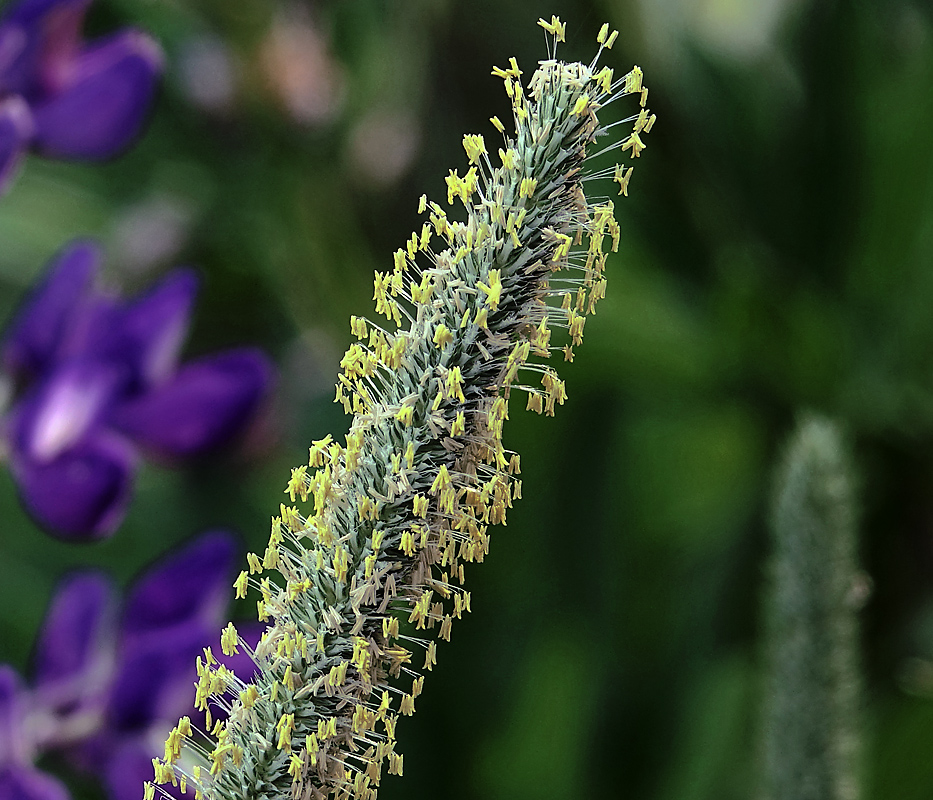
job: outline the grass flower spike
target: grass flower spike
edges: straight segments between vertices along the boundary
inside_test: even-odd
[[[482,561],[488,550],[489,526],[506,522],[507,511],[521,493],[519,456],[502,446],[502,427],[520,396],[524,407],[550,416],[566,398],[564,384],[547,359],[556,354],[570,361],[583,336],[584,322],[606,290],[604,246],[618,247],[619,231],[609,199],[590,201],[583,192],[586,179],[614,177],[626,194],[632,167],[586,172],[588,150],[607,129],[596,116],[601,108],[625,95],[634,95],[629,134],[610,146],[638,157],[653,123],[639,67],[616,80],[608,67],[558,61],[552,57],[542,63],[525,88],[516,61],[492,73],[502,78],[512,103],[515,132],[510,138],[498,118],[491,121],[505,139],[501,146],[488,145],[481,134],[463,137],[468,166],[447,175],[448,203],[466,211],[457,215],[422,196],[418,207],[426,222],[395,255],[393,269],[375,275],[374,298],[381,323],[353,317],[350,325],[357,339],[343,358],[335,397],[354,418],[344,445],[328,438],[312,443],[308,464],[294,469],[286,491],[293,506],[282,504],[264,554],[253,554],[235,585],[240,596],[257,589],[259,618],[270,626],[251,655],[258,668],[253,683],[243,684],[207,651],[198,664],[197,702],[202,708],[222,708],[229,716],[205,735],[184,722],[169,738],[164,759],[155,760],[157,782],[193,786],[199,798],[374,798],[384,772],[404,771],[394,734],[399,716],[411,715],[436,656],[436,638],[449,639],[453,620],[470,610],[471,597],[463,588],[465,563]],[[555,47],[564,37],[564,26],[557,17],[541,22]],[[246,648],[232,626],[223,633],[225,652]],[[600,53],[616,40],[605,25],[598,35]],[[551,342],[555,329],[567,329],[566,342]],[[147,799],[158,790],[148,783]]]

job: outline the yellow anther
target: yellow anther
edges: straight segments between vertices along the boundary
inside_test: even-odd
[[[472,166],[465,175],[463,179],[463,199],[465,202],[476,189],[478,184],[478,172],[475,166]]]
[[[267,569],[275,569],[279,562],[279,553],[277,548],[270,542],[270,543],[265,552],[263,558],[263,566]]]
[[[621,149],[624,151],[631,148],[633,157],[639,157],[641,152],[645,149],[646,146],[643,142],[638,134],[633,132],[623,144]]]
[[[333,441],[333,437],[329,434],[321,440],[312,441],[312,445],[309,449],[309,466],[314,467],[320,467],[324,465],[324,454]]]
[[[417,517],[426,518],[428,508],[429,504],[429,500],[425,495],[415,494],[413,498],[413,512]]]
[[[367,326],[367,322],[365,318],[354,316],[351,315],[350,321],[351,325],[351,332],[360,339],[366,338],[368,334]]]
[[[416,552],[413,534],[409,531],[405,531],[402,535],[401,539],[400,546],[405,555],[411,558]]]
[[[445,383],[445,387],[447,391],[447,396],[452,398],[456,397],[461,403],[466,401],[462,388],[464,383],[461,371],[459,366],[455,366],[448,372]]]
[[[420,214],[424,213],[427,208],[427,198],[425,194],[422,194],[419,200],[418,211],[417,213]]]
[[[293,673],[290,663],[286,668],[285,672],[283,675],[282,681],[283,685],[292,690],[296,689],[297,677]]]
[[[512,170],[517,168],[519,164],[518,153],[514,148],[504,149],[500,148],[498,152],[504,168],[508,170]]]
[[[437,475],[430,489],[430,494],[435,495],[440,490],[450,485],[451,485],[451,478],[446,465],[442,465],[439,470]]]
[[[249,684],[246,689],[241,692],[239,696],[241,702],[244,708],[250,708],[259,697],[258,689],[253,684]]]
[[[396,420],[400,421],[404,425],[409,426],[412,424],[413,416],[413,406],[407,404],[400,407],[395,416]]]
[[[643,107],[637,117],[633,126],[634,133],[640,133],[647,126],[649,111]]]
[[[532,197],[537,185],[537,180],[533,178],[527,177],[521,180],[519,195],[530,198]]]
[[[342,547],[338,547],[335,552],[332,561],[335,574],[335,579],[340,583],[345,583],[346,581],[349,564],[349,556],[346,550]]]
[[[463,411],[459,411],[456,416],[454,422],[452,423],[450,432],[452,437],[461,436],[465,433],[465,415]]]
[[[489,286],[482,282],[478,282],[479,287],[486,295],[487,299],[486,304],[495,311],[501,299],[502,287],[500,276],[500,270],[496,269],[489,270]],[[476,323],[479,324],[479,319]],[[480,326],[485,328],[485,325]]]
[[[616,165],[613,180],[619,183],[620,187],[619,194],[627,196],[628,185],[634,168],[630,167],[626,170],[622,165]]]
[[[547,357],[549,353],[549,349],[551,332],[548,326],[548,317],[544,316],[534,333],[531,340],[537,354]]]
[[[458,176],[457,171],[450,170],[448,175],[445,179],[448,189],[448,203],[452,204],[455,197],[463,195],[463,180]]]
[[[430,641],[426,651],[424,668],[431,672],[436,662],[436,644],[434,641]]]
[[[425,223],[423,224],[418,244],[418,250],[422,251],[426,251],[430,243],[431,237],[431,227],[430,223]]]
[[[229,622],[223,631],[221,637],[221,648],[225,655],[230,656],[237,654],[238,650],[238,633],[232,622]]]
[[[294,782],[298,782],[301,776],[303,768],[303,760],[298,754],[292,753],[290,757],[288,772],[288,774],[292,776]]]
[[[289,494],[291,501],[295,502],[297,495],[303,502],[307,500],[307,493],[308,489],[307,482],[307,467],[303,465],[292,469],[290,479],[284,492]]]
[[[583,93],[577,100],[572,111],[572,115],[582,115],[586,110],[589,104],[590,100],[587,94]]]
[[[608,93],[611,91],[611,87],[613,75],[613,70],[608,67],[603,67],[600,72],[593,76],[593,80],[604,93]]]
[[[466,134],[463,139],[463,145],[470,164],[479,164],[481,156],[485,155],[487,152],[483,136],[479,134]]]
[[[442,322],[435,330],[433,341],[438,348],[442,348],[454,340],[454,336]]]
[[[642,70],[636,65],[625,77],[624,89],[623,90],[625,94],[632,93],[641,92],[643,88],[642,84],[643,76]]]
[[[400,712],[402,715],[411,716],[414,712],[414,699],[410,694],[405,694],[402,699],[400,708]]]
[[[575,309],[576,313],[583,314],[586,302],[586,292],[585,288],[581,286],[578,290],[576,298]]]
[[[490,121],[494,126],[500,133],[504,133],[505,129],[503,124],[496,115],[490,118]]]
[[[549,23],[542,18],[539,19],[537,24],[549,33],[555,36],[557,42],[561,42],[565,41],[566,25],[561,22],[560,18],[556,16],[552,16],[550,23]]]
[[[572,237],[568,235],[559,233],[555,235],[559,242],[554,255],[553,261],[556,262],[569,254],[569,251],[572,244]]]
[[[279,736],[277,745],[279,749],[286,749],[290,748],[291,734],[294,729],[294,714],[287,713],[282,715],[276,726],[276,729]]]
[[[609,31],[609,23],[604,23],[601,27],[597,36],[597,42],[601,45],[605,44]]]
[[[450,641],[450,634],[452,623],[452,619],[450,615],[445,615],[440,628],[439,636],[446,641]],[[504,521],[504,514],[502,514],[502,518]]]
[[[528,397],[526,410],[532,410],[539,414],[543,413],[543,400],[541,394],[536,391],[530,391]]]
[[[245,598],[247,592],[248,582],[248,575],[247,571],[241,571],[233,586],[236,591],[235,595],[236,599],[240,599]]]

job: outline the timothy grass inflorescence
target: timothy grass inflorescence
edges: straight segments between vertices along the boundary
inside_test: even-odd
[[[848,449],[841,428],[830,419],[810,414],[802,416],[776,473],[771,525],[772,552],[766,610],[767,668],[762,721],[763,780],[759,796],[765,800],[858,800],[862,795],[859,761],[860,751],[859,608],[868,590],[867,579],[859,570],[856,495]]]
[[[502,430],[514,394],[524,395],[525,408],[549,415],[566,399],[564,384],[548,360],[556,351],[569,361],[582,339],[585,320],[605,291],[605,243],[618,247],[619,233],[611,200],[589,201],[582,188],[587,177],[614,177],[625,195],[632,170],[621,166],[586,174],[587,149],[607,130],[598,120],[597,111],[620,96],[635,94],[638,104],[627,137],[613,145],[638,157],[653,123],[639,67],[616,80],[608,67],[597,68],[598,55],[590,65],[543,60],[525,89],[514,58],[507,69],[496,69],[512,102],[515,132],[510,138],[498,118],[491,119],[504,140],[495,159],[481,135],[464,136],[467,171],[447,175],[448,204],[465,207],[465,220],[452,219],[441,205],[421,197],[419,209],[427,221],[394,256],[394,269],[375,275],[376,310],[388,323],[350,318],[357,342],[344,355],[335,397],[354,418],[344,445],[327,438],[312,443],[308,464],[294,469],[286,491],[297,506],[281,506],[264,555],[251,554],[235,585],[241,597],[251,585],[260,592],[259,617],[270,624],[251,656],[258,670],[252,682],[244,683],[207,652],[198,664],[197,704],[208,711],[209,740],[184,718],[167,741],[164,759],[155,761],[157,782],[183,782],[207,798],[374,798],[386,763],[390,773],[402,774],[403,758],[396,750],[395,729],[399,715],[410,715],[436,657],[435,635],[449,640],[452,621],[470,609],[470,594],[463,589],[465,562],[482,561],[488,550],[489,526],[502,522],[521,489],[519,456],[502,446]],[[228,655],[245,645],[231,624],[224,632],[223,647]],[[539,20],[555,47],[565,36],[562,22]],[[617,36],[604,25],[598,36],[600,54]],[[229,718],[211,726],[210,707],[224,708]],[[568,330],[565,344],[550,341],[555,327]]]

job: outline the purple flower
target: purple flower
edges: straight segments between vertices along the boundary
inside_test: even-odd
[[[16,317],[0,345],[1,364],[24,388],[3,423],[13,473],[24,505],[37,522],[62,539],[87,540],[108,536],[120,525],[128,505],[140,451],[163,461],[173,462],[214,449],[241,431],[253,416],[271,384],[273,370],[267,358],[255,349],[234,349],[178,366],[179,351],[185,337],[198,282],[191,270],[175,270],[143,296],[125,302],[93,287],[101,253],[89,241],[70,244],[54,259],[48,273]]]
[[[66,788],[57,780],[51,776],[36,769],[11,764],[6,766],[0,766],[0,800],[69,800],[69,795]]]
[[[218,652],[218,635],[231,594],[231,580],[236,554],[232,536],[220,531],[205,534],[145,572],[131,590],[120,612],[115,592],[107,579],[95,572],[72,575],[59,586],[37,640],[31,686],[24,686],[13,670],[0,664],[0,800],[66,800],[68,793],[55,779],[33,768],[37,757],[52,752],[63,753],[76,768],[101,777],[112,800],[139,800],[144,780],[152,779],[152,758],[162,754],[162,741],[179,716],[188,713],[198,725],[192,706],[196,656],[208,645]],[[249,679],[249,661],[228,664],[244,678]],[[249,635],[258,641],[258,630]]]
[[[0,18],[0,195],[9,187],[17,166],[29,146],[46,156],[65,159],[94,160],[111,157],[126,147],[139,133],[150,107],[162,64],[161,50],[153,39],[140,31],[129,29],[85,44],[81,37],[82,23],[91,0],[23,0],[8,7]]]

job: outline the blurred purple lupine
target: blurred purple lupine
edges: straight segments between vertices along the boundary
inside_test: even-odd
[[[178,361],[197,287],[195,275],[187,269],[174,270],[143,296],[124,301],[93,286],[101,255],[95,244],[83,241],[70,244],[55,257],[45,278],[28,299],[0,342],[0,362],[23,389],[2,424],[11,467],[23,504],[40,525],[63,539],[90,540],[111,535],[125,516],[140,450],[160,460],[175,461],[214,449],[245,429],[265,396],[273,379],[273,368],[262,352],[249,348],[229,350],[179,366]]]
[[[9,188],[17,166],[29,147],[51,158],[94,160],[111,157],[126,147],[139,133],[150,107],[162,65],[161,49],[150,36],[130,28],[85,44],[80,36],[83,20],[91,0],[21,0],[10,5],[0,16],[0,196]]]
[[[9,666],[0,665],[0,800],[68,800],[68,791],[54,778],[33,767],[38,756],[59,752],[76,768],[101,777],[111,800],[140,800],[143,782],[152,778],[152,758],[161,755],[163,739],[180,714],[190,713],[193,724],[201,724],[192,707],[195,658],[206,645],[219,652],[219,629],[232,593],[231,580],[236,554],[231,535],[218,531],[205,534],[149,570],[135,583],[120,612],[115,591],[102,573],[79,573],[64,580],[55,593],[36,644],[31,684],[27,687]],[[230,659],[218,656],[243,679],[250,678],[251,662],[246,654]],[[257,629],[244,636],[255,644],[260,635]]]

